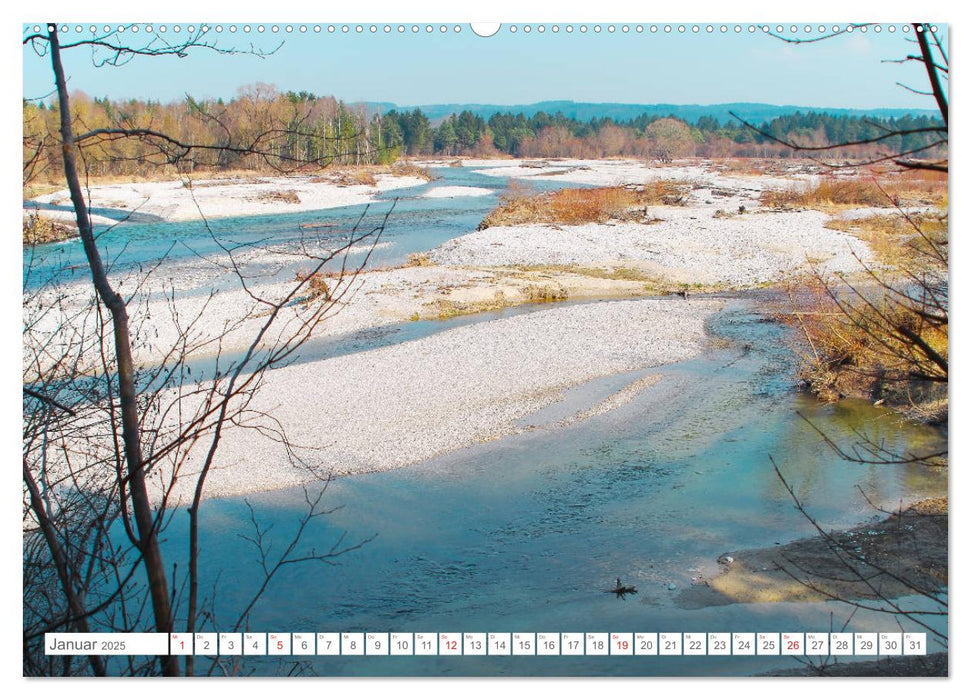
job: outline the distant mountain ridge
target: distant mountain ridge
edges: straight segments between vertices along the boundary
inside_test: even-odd
[[[559,101],[546,101],[525,105],[468,104],[456,103],[401,106],[385,102],[363,102],[373,112],[385,113],[393,109],[399,111],[411,111],[418,107],[433,124],[452,114],[469,111],[485,120],[497,113],[523,114],[528,118],[541,111],[550,114],[561,112],[564,116],[585,122],[595,118],[610,118],[616,121],[628,121],[644,114],[664,116],[673,115],[692,124],[704,116],[713,117],[724,123],[732,119],[732,111],[746,121],[759,123],[799,112],[825,113],[836,116],[865,116],[887,118],[901,117],[906,115],[921,116],[938,116],[934,109],[875,108],[869,109],[834,108],[768,104],[764,103],[733,103],[706,105],[592,103],[563,100]]]

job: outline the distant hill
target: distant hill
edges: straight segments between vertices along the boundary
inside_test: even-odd
[[[384,113],[394,109],[412,111],[418,106],[433,124],[454,113],[459,113],[466,110],[485,119],[497,113],[523,113],[527,118],[541,111],[550,114],[561,112],[567,117],[586,122],[593,118],[611,118],[617,121],[628,121],[644,114],[667,116],[673,115],[693,124],[702,116],[713,117],[724,123],[731,120],[731,111],[747,121],[758,123],[798,112],[814,112],[834,115],[865,116],[888,118],[910,115],[938,116],[935,110],[883,108],[865,109],[853,109],[764,104],[760,103],[735,103],[708,105],[590,103],[565,101],[547,101],[526,105],[464,104],[440,104],[401,106],[384,102],[364,103],[370,111]]]

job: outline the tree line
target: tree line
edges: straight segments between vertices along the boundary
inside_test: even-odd
[[[832,150],[829,156],[865,159],[887,152],[914,152],[927,147],[934,138],[923,129],[941,124],[939,119],[926,116],[886,118],[796,112],[762,123],[756,131],[739,122],[705,116],[690,124],[678,118],[644,114],[627,122],[597,117],[584,122],[564,115],[539,112],[532,116],[500,112],[486,119],[467,110],[434,123],[419,109],[373,114],[364,107],[307,92],[281,92],[271,85],[260,83],[242,88],[232,100],[203,100],[190,97],[166,104],[149,100],[109,100],[75,92],[70,100],[75,122],[93,136],[84,145],[90,173],[96,176],[144,175],[157,166],[178,163],[187,170],[279,170],[288,163],[355,165],[388,164],[403,156],[488,156],[597,158],[622,156],[668,160],[680,157],[788,157],[799,153],[787,143],[809,148],[845,144]],[[60,152],[56,147],[58,105],[24,100],[24,171],[33,177],[61,172]],[[111,130],[132,128],[174,136],[175,141],[116,139]],[[264,147],[258,152],[233,147],[256,140]],[[192,148],[197,144],[218,144],[220,148]]]
[[[187,98],[166,104],[150,100],[114,100],[92,97],[80,91],[72,92],[69,102],[87,172],[91,176],[141,176],[158,174],[160,167],[190,172],[220,170],[292,171],[296,166],[365,165],[393,163],[401,154],[402,136],[396,124],[359,106],[305,92],[281,92],[272,85],[259,83],[241,88],[232,100]],[[64,171],[59,143],[59,104],[23,101],[24,182],[55,179]]]
[[[703,116],[692,124],[676,117],[645,114],[628,121],[617,121],[608,117],[582,121],[557,113],[539,112],[529,118],[522,114],[498,113],[486,119],[469,111],[451,115],[434,127],[420,109],[409,111],[389,111],[384,118],[394,123],[388,127],[405,155],[486,156],[502,154],[520,157],[586,157],[636,156],[668,160],[673,157],[764,157],[769,156],[790,157],[797,149],[779,144],[776,140],[785,140],[805,147],[847,144],[876,139],[890,132],[899,134],[877,144],[845,145],[836,150],[837,155],[853,158],[872,158],[882,149],[899,152],[919,150],[934,142],[934,136],[919,130],[942,124],[938,118],[906,115],[898,118],[866,117],[809,112],[781,116],[762,123],[757,131],[737,121],[722,122],[711,116]]]

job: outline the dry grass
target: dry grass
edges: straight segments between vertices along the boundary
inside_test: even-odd
[[[527,276],[548,276],[552,278],[562,275],[573,275],[595,279],[639,283],[638,292],[628,290],[628,294],[636,295],[645,294],[668,295],[681,295],[706,293],[720,290],[717,285],[708,285],[697,283],[681,283],[674,287],[671,282],[638,268],[624,266],[592,267],[573,265],[517,265],[511,268]]]
[[[716,157],[711,159],[710,170],[724,174],[753,177],[765,176],[784,177],[790,177],[795,173],[807,174],[820,173],[825,167],[809,159],[791,158],[735,157]]]
[[[23,245],[36,245],[63,241],[77,237],[78,233],[74,226],[49,219],[38,214],[30,214],[23,217]]]
[[[875,214],[865,217],[850,219],[833,218],[824,225],[828,228],[852,234],[866,242],[873,251],[881,263],[895,266],[905,265],[916,267],[916,263],[923,257],[920,253],[928,253],[931,245],[945,245],[949,234],[945,216],[913,215],[910,220],[898,214]]]
[[[300,204],[300,199],[298,193],[294,190],[273,190],[257,194],[257,198],[262,201],[277,203]]]
[[[86,183],[92,186],[148,182],[158,182],[191,178],[191,186],[207,186],[207,184],[199,185],[198,180],[247,180],[255,182],[262,178],[276,174],[243,169],[214,170],[200,169],[187,173],[172,165],[155,165],[151,173],[113,174],[107,175],[91,172],[86,175]],[[63,180],[63,172],[52,171],[46,172],[36,181],[24,186],[25,193],[30,189],[40,190],[34,194],[45,194],[51,191],[66,189],[66,185]],[[223,183],[211,183],[214,185]]]
[[[342,166],[329,168],[311,179],[311,183],[333,183],[339,186],[364,186],[375,187],[379,184],[376,176],[388,174],[401,177],[415,177],[430,181],[436,179],[427,168],[418,166],[406,161],[400,161],[392,165],[376,165]]]
[[[515,181],[501,197],[499,206],[484,218],[479,226],[479,230],[494,226],[511,226],[538,223],[577,225],[587,223],[603,223],[612,219],[631,220],[642,220],[648,217],[645,206],[681,204],[691,186],[677,181],[655,181],[638,188],[625,187],[573,188],[538,194]]]
[[[882,207],[891,206],[892,202],[884,191],[873,180],[828,178],[809,188],[799,187],[777,190],[765,190],[759,199],[763,206],[775,209],[794,209],[821,208],[825,209],[843,206],[869,206]]]
[[[64,188],[63,184],[40,183],[32,182],[23,185],[23,200],[29,200],[41,196],[55,192]]]
[[[390,172],[394,175],[403,177],[406,176],[420,178],[430,182],[437,179],[430,171],[427,167],[419,166],[407,161],[398,161],[390,168]]]
[[[500,291],[496,291],[492,299],[480,301],[460,302],[449,299],[440,299],[425,305],[430,307],[435,317],[440,320],[446,320],[454,317],[474,314],[504,309],[514,304]]]
[[[655,278],[638,269],[624,266],[604,267],[591,267],[572,265],[554,265],[517,265],[514,269],[524,272],[556,275],[557,274],[571,274],[598,279],[643,282],[654,283]]]
[[[763,206],[775,209],[816,209],[827,211],[850,207],[885,207],[930,205],[947,207],[947,180],[904,178],[896,175],[892,178],[881,180],[873,178],[847,178],[827,177],[811,187],[795,187],[779,190],[767,190],[762,193],[760,201]]]
[[[779,169],[778,165],[772,160],[753,158],[722,158],[714,161],[710,170],[726,174],[745,176],[762,176],[768,174],[776,174]]]
[[[361,185],[374,187],[378,184],[374,171],[370,168],[353,168],[351,169],[343,169],[335,171],[327,175],[314,178],[310,182],[331,182],[341,187],[352,186],[357,186]]]
[[[934,422],[947,416],[948,360],[948,252],[947,179],[936,173],[892,173],[870,169],[870,179],[824,180],[819,186],[792,198],[803,204],[899,207],[901,211],[873,214],[859,218],[833,218],[825,224],[830,228],[848,232],[867,242],[883,268],[871,271],[865,282],[833,282],[818,278],[792,294],[795,310],[784,317],[803,332],[807,345],[801,374],[808,387],[825,400],[836,400],[847,396],[879,401],[923,421]],[[905,206],[936,204],[938,213],[904,214]]]
[[[893,180],[886,184],[885,188],[897,204],[901,206],[933,206],[947,210],[948,202],[948,183],[946,174],[937,172],[933,175],[944,175],[943,179],[935,177],[904,177],[905,173],[895,176]]]
[[[532,284],[528,285],[521,290],[526,303],[546,303],[566,300],[568,297],[568,293],[561,285],[554,283],[547,283],[543,284]]]
[[[407,258],[407,262],[401,267],[425,267],[434,266],[435,264],[431,259],[427,253],[424,252],[410,253]]]
[[[220,177],[193,179],[184,179],[182,183],[183,188],[192,190],[230,185],[249,184],[258,184],[265,181],[263,178],[256,176],[249,177],[245,176],[237,176],[235,177]]]
[[[552,303],[567,300],[569,296],[567,290],[556,281],[535,281],[518,288],[515,294],[507,296],[504,290],[495,291],[491,298],[481,300],[461,301],[445,298],[439,299],[424,305],[431,310],[433,316],[440,320],[498,310],[523,304]],[[412,320],[418,320],[413,315]]]

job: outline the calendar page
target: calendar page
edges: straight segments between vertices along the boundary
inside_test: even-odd
[[[179,21],[120,8],[111,23],[78,6],[56,23],[27,19],[22,26],[23,675],[33,677],[537,677],[948,676],[949,27],[946,22],[643,21],[652,11],[631,6],[626,19],[588,6],[585,21],[444,22],[400,7],[380,21]],[[751,13],[719,10],[710,19],[760,19]],[[302,19],[327,20],[324,5]]]

